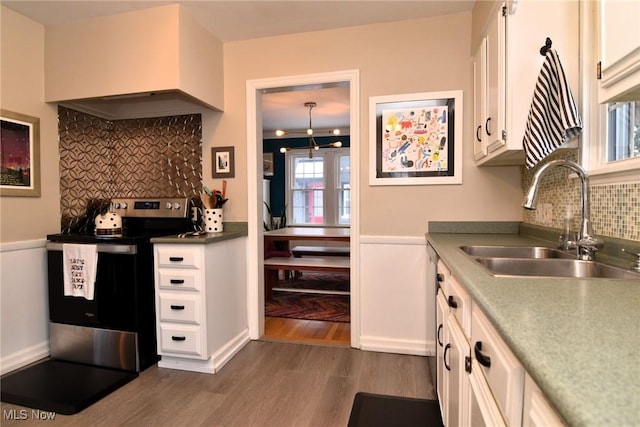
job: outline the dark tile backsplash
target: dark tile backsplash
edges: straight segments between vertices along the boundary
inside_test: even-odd
[[[87,213],[87,204],[91,201],[118,198],[167,197],[197,197],[201,191],[202,181],[202,120],[200,114],[140,119],[108,120],[60,106],[58,110],[59,120],[60,185],[61,195],[61,230],[70,231]]]

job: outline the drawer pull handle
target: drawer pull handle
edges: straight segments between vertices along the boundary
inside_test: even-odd
[[[447,301],[449,306],[450,307],[456,309],[458,306],[458,304],[453,297],[454,296],[449,296]]]
[[[474,347],[474,351],[476,358],[481,365],[487,367],[487,368],[491,367],[491,360],[490,356],[487,355],[482,353],[482,342],[478,341],[479,342],[476,342]]]
[[[445,347],[443,355],[443,360],[445,368],[449,371],[451,371],[451,369],[450,365],[447,364],[447,355],[448,351],[451,347],[451,345],[449,342]]]
[[[184,258],[182,257],[169,257],[169,260],[172,262],[180,262],[184,261]]]
[[[437,339],[438,343],[442,348],[443,344],[443,343],[441,339],[440,334],[443,328],[443,324],[441,324],[438,326],[437,333]]]
[[[186,339],[186,337],[184,336],[172,336],[172,340],[175,341],[185,341]]]
[[[170,282],[170,284],[184,284],[184,279],[171,279]]]
[[[169,307],[173,310],[184,310],[185,308],[185,306],[183,305],[172,305]]]
[[[437,273],[436,276],[437,281],[440,282],[444,281],[444,275],[439,273]]]

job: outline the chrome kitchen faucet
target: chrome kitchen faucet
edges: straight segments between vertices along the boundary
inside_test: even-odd
[[[525,197],[522,205],[524,208],[534,210],[537,205],[537,196],[539,184],[542,177],[547,171],[558,166],[563,166],[568,168],[575,172],[579,177],[581,181],[581,222],[576,244],[577,248],[577,257],[581,260],[594,260],[596,251],[600,249],[604,246],[604,242],[593,235],[589,215],[589,189],[587,172],[579,165],[573,161],[562,159],[550,161],[541,167],[535,174],[531,185]]]

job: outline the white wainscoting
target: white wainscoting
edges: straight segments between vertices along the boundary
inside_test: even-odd
[[[49,343],[49,320],[47,278],[46,239],[33,240],[0,244],[0,309],[1,313],[0,332],[1,341],[0,352],[0,374],[6,373],[48,356],[50,352]]]
[[[425,238],[409,236],[360,236],[360,309],[361,329],[360,342],[362,350],[419,355],[435,355],[435,290],[427,287],[427,269],[428,261]]]

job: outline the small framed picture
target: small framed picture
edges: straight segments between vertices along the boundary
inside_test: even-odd
[[[213,178],[232,178],[235,176],[234,159],[234,147],[231,146],[227,147],[212,147],[212,172]]]
[[[0,153],[1,172],[0,181],[0,196],[17,196],[40,197],[40,169],[39,153],[40,143],[39,118],[8,111],[3,109],[0,113],[0,129],[2,136],[2,149]]]
[[[274,176],[274,153],[270,152],[267,152],[263,153],[263,176],[267,177],[268,176]]]

